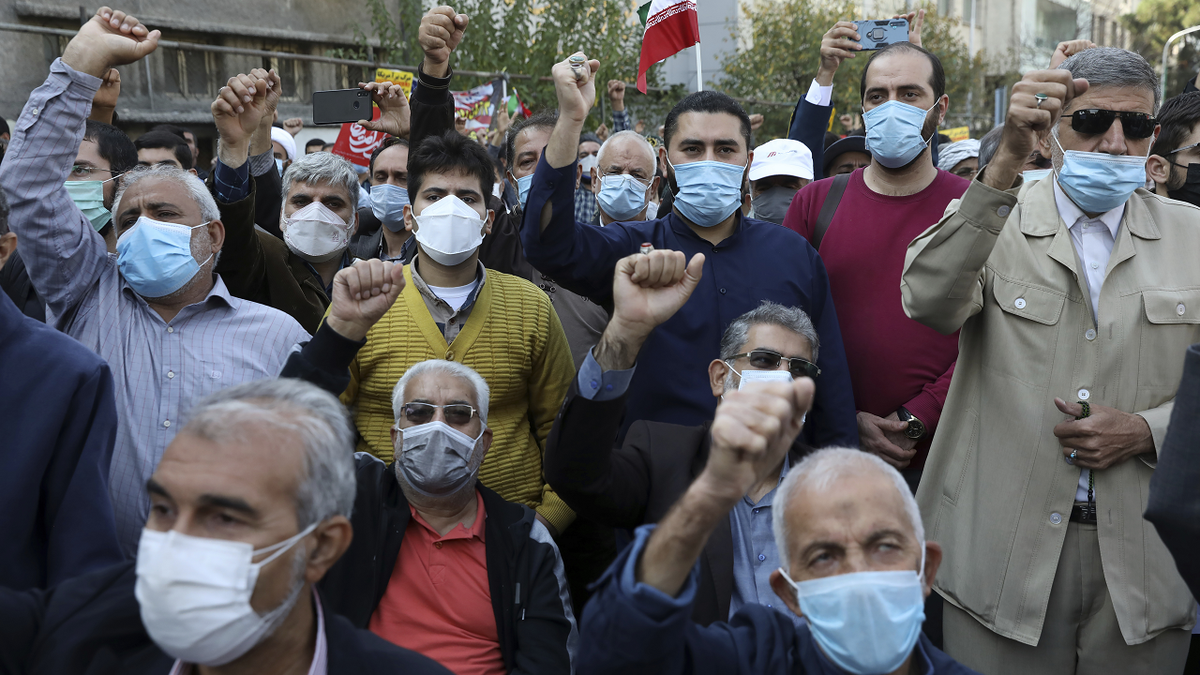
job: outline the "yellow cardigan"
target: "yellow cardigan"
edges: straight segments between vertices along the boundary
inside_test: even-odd
[[[480,480],[506,500],[528,505],[561,532],[574,520],[574,513],[545,483],[542,472],[544,446],[575,371],[565,334],[547,295],[525,279],[489,270],[465,325],[449,346],[445,341],[412,278],[411,266],[404,266],[406,284],[398,300],[367,334],[367,341],[351,365],[351,382],[340,398],[351,410],[361,439],[357,451],[369,452],[389,464],[394,457],[389,429],[395,422],[392,407],[392,391],[409,366],[428,359],[456,360],[479,372],[491,388],[487,425],[493,430],[493,442],[480,470]]]

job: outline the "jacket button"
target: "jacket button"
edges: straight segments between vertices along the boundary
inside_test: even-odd
[[[1085,333],[1085,338],[1090,341],[1094,340],[1096,337],[1096,333],[1095,329],[1088,329]]]
[[[1090,391],[1082,387],[1077,393],[1078,398],[1082,401],[1087,401],[1090,397]]]
[[[1007,205],[1001,205],[997,210],[997,215],[1000,217],[1006,217],[1011,213],[1011,208]]]
[[[1050,515],[1050,522],[1054,525],[1059,525],[1062,521],[1062,517],[1059,513],[1055,512]]]
[[[1014,306],[1019,310],[1023,310],[1027,305],[1027,301],[1023,298],[1017,298],[1014,303]]]
[[[1182,316],[1185,314],[1186,308],[1183,303],[1179,303],[1176,308],[1177,315]]]
[[[720,288],[719,290],[720,294],[726,294],[727,292],[726,288]]]
[[[445,356],[445,359],[449,361],[453,361],[454,359],[454,355],[453,351],[448,351]]]

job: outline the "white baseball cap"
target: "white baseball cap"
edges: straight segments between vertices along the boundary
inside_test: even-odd
[[[788,139],[776,139],[763,144],[754,150],[754,158],[749,173],[749,181],[756,181],[769,176],[784,175],[812,180],[813,176],[813,160],[811,151],[803,143]]]

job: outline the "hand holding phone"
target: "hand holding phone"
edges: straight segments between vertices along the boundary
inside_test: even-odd
[[[316,125],[326,125],[358,122],[363,119],[372,119],[372,107],[371,92],[361,89],[351,89],[323,91],[317,91],[312,93],[313,120]]]

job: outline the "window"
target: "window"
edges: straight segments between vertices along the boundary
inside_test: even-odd
[[[211,53],[184,49],[163,49],[162,53],[163,69],[163,83],[166,93],[179,97],[209,99],[215,97],[216,89],[213,85],[213,75],[216,71],[215,55]]]
[[[1053,50],[1059,42],[1076,39],[1078,35],[1077,16],[1077,10],[1048,0],[1037,0],[1037,21],[1036,44],[1039,48]]]

